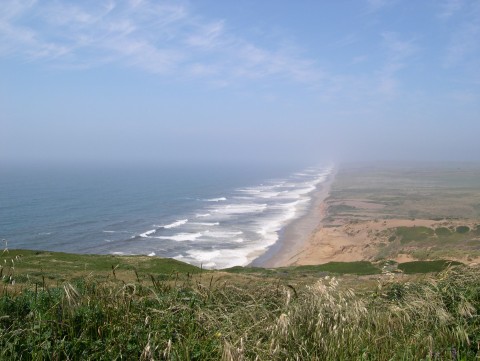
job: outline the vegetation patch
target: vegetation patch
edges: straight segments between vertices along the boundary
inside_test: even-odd
[[[318,276],[318,274],[332,273],[341,274],[368,275],[381,273],[381,270],[370,262],[366,261],[358,261],[354,262],[331,262],[320,265],[310,265],[278,268],[272,269],[268,269],[257,267],[244,267],[238,266],[221,270],[229,273],[246,274],[253,274],[257,275],[282,277],[286,275],[290,277],[303,276],[307,275]]]
[[[480,225],[476,225],[475,229],[473,231],[474,235],[479,236],[480,236]]]
[[[333,205],[329,206],[329,213],[332,214],[345,213],[354,211],[358,210],[356,207],[344,204],[341,204],[337,205]]]
[[[457,227],[456,227],[455,231],[460,234],[465,234],[469,232],[470,230],[471,229],[467,226],[459,226]]]
[[[426,280],[406,283],[392,282],[387,278],[361,291],[344,287],[344,278],[324,277],[304,286],[284,283],[280,280],[257,278],[253,275],[236,275],[233,283],[210,277],[221,273],[214,271],[207,277],[171,274],[170,279],[160,280],[153,277],[128,283],[118,280],[98,281],[91,277],[64,282],[55,287],[26,285],[21,292],[5,288],[0,298],[0,360],[7,360],[219,360],[441,360],[473,360],[479,357],[480,323],[480,273],[478,269],[458,267]]]
[[[368,275],[377,274],[381,273],[381,270],[370,262],[366,261],[358,261],[354,262],[331,262],[324,264],[320,265],[304,266],[299,266],[295,267],[297,271],[309,271],[328,272],[340,274],[345,274]]]
[[[415,259],[422,260],[426,260],[431,258],[431,250],[429,249],[421,248],[417,248],[410,252],[411,256]]]
[[[247,274],[266,275],[274,275],[280,273],[275,269],[270,269],[258,267],[248,267],[237,266],[229,268],[220,270],[222,271],[230,273],[243,274]]]
[[[416,261],[401,263],[398,265],[398,269],[402,270],[404,273],[409,274],[421,273],[440,272],[446,269],[451,266],[463,265],[461,263],[456,261],[442,260],[437,260],[433,261]]]
[[[355,276],[322,277],[326,272],[337,273],[372,274],[396,265],[394,261],[385,261],[377,265],[369,262],[334,262],[322,265],[271,269],[234,267],[230,273],[222,271],[203,271],[195,267],[173,261],[144,257],[87,256],[45,253],[38,254],[12,251],[0,257],[3,282],[0,297],[0,360],[112,360],[116,359],[139,360],[360,360],[427,360],[438,354],[438,359],[449,359],[453,347],[458,360],[473,360],[479,355],[480,325],[480,273],[478,268],[454,267],[427,279],[404,283],[392,282],[390,277],[377,276],[375,281]],[[40,268],[41,283],[31,281],[32,264]],[[38,263],[41,254],[62,262]],[[45,282],[52,274],[55,282]],[[77,268],[63,267],[69,263]],[[304,278],[305,273],[315,277]],[[288,278],[278,277],[288,273]]]
[[[435,229],[435,234],[438,236],[448,236],[452,234],[451,230],[445,227],[440,227]]]
[[[417,241],[424,241],[430,239],[434,234],[434,230],[428,227],[420,226],[415,226],[411,227],[396,227],[396,235],[400,238],[402,243],[405,243]]]

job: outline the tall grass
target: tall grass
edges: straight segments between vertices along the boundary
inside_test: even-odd
[[[304,296],[293,305],[279,318],[272,334],[272,354],[274,359],[345,360],[378,360],[401,359],[411,360],[430,359],[455,360],[460,359],[474,359],[475,355],[479,356],[480,326],[478,308],[480,301],[480,278],[477,272],[463,270],[461,272],[449,270],[441,275],[439,279],[417,284],[403,284],[393,283],[368,295],[357,295],[354,291],[338,288],[338,281],[334,279],[322,280],[308,288]]]
[[[398,283],[385,279],[368,292],[359,293],[342,286],[341,279],[326,277],[306,287],[283,285],[271,279],[249,276],[238,276],[238,282],[223,282],[221,274],[196,275],[176,275],[168,279],[151,276],[146,280],[140,276],[135,283],[126,283],[114,278],[102,282],[90,277],[49,287],[45,284],[25,284],[22,290],[12,287],[12,269],[8,270],[0,302],[0,360],[113,360],[117,359],[166,360],[429,360],[473,360],[479,356],[480,322],[478,310],[480,303],[480,273],[478,268],[452,268],[422,282]]]

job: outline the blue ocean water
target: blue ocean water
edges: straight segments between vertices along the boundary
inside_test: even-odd
[[[303,168],[258,165],[191,165],[187,166],[164,165],[148,167],[47,167],[3,167],[0,171],[0,238],[8,240],[8,247],[80,253],[113,254],[141,254],[173,258],[210,268],[221,268],[247,264],[263,253],[278,240],[279,231],[292,220],[302,215],[309,207],[312,191],[324,180],[332,168],[323,166]]]

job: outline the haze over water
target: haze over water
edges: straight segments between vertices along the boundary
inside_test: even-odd
[[[311,193],[319,183],[323,182],[331,168],[323,167],[312,167],[296,171],[289,167],[219,166],[166,166],[152,169],[139,168],[107,169],[82,168],[78,169],[52,169],[48,171],[25,169],[8,169],[0,181],[0,237],[7,238],[9,247],[80,253],[139,254],[173,258],[210,268],[220,268],[247,264],[264,252],[278,240],[280,230],[290,221],[304,213],[310,204]]]

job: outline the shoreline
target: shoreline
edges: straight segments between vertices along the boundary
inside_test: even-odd
[[[325,200],[328,196],[337,171],[335,168],[327,177],[325,181],[319,184],[313,192],[312,201],[305,214],[294,220],[283,228],[280,232],[278,241],[273,245],[263,254],[252,261],[247,267],[259,267],[272,268],[289,266],[293,265],[308,248],[311,237],[322,225],[322,221],[325,215]]]

